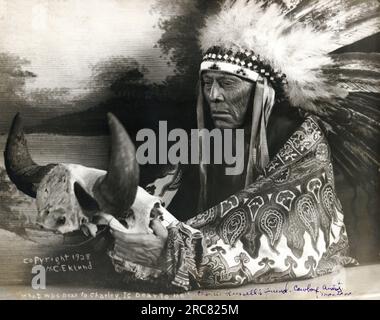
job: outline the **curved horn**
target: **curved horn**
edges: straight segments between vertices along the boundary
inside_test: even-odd
[[[111,138],[111,155],[108,170],[106,175],[99,178],[94,187],[94,195],[101,208],[116,216],[125,213],[133,203],[137,192],[139,177],[139,167],[135,155],[135,147],[129,136],[123,126],[112,113],[108,113],[108,123],[110,128]]]
[[[32,197],[36,197],[36,191],[41,180],[56,164],[51,164],[44,166],[37,165],[32,159],[29,152],[26,139],[25,138],[23,130],[22,121],[19,113],[17,113],[13,120],[7,141],[4,153],[4,159],[6,170],[10,179],[15,185],[21,191]]]

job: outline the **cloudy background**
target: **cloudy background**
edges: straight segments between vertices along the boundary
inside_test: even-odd
[[[27,89],[64,87],[70,90],[71,96],[80,93],[84,90],[91,75],[91,67],[101,60],[113,55],[118,55],[135,57],[142,64],[148,67],[150,72],[148,78],[153,81],[162,81],[170,72],[159,48],[153,48],[163,32],[157,26],[159,15],[152,11],[153,0],[41,0],[0,0],[0,51],[13,53],[30,61],[29,70],[38,76],[27,84]]]

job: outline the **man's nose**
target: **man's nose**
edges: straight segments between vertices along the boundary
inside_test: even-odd
[[[211,101],[213,102],[224,101],[224,97],[222,91],[222,89],[219,84],[216,80],[214,80],[210,92],[209,96]]]

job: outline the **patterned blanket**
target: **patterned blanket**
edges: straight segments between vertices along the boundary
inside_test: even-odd
[[[162,271],[156,274],[154,279],[146,279],[168,289],[173,288],[184,290],[238,286],[251,282],[262,283],[310,278],[331,272],[342,266],[357,262],[348,256],[348,241],[344,223],[341,204],[335,192],[334,177],[330,150],[325,136],[313,117],[308,117],[289,139],[267,166],[263,175],[247,188],[231,196],[226,200],[185,222],[176,222],[168,227],[169,233],[166,250],[161,263]],[[112,252],[111,256],[117,272],[126,272],[130,281],[131,271],[126,269],[122,260]]]

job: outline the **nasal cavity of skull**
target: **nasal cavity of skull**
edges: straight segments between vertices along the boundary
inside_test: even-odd
[[[82,217],[80,220],[80,225],[86,224],[88,221],[89,220],[85,217]]]
[[[91,216],[96,213],[100,211],[98,203],[78,182],[74,182],[74,192],[77,200],[85,215],[87,216]]]
[[[66,222],[66,218],[65,216],[61,216],[57,218],[56,223],[57,225],[61,226],[65,224]]]

